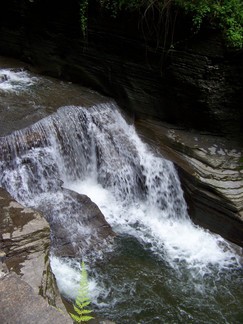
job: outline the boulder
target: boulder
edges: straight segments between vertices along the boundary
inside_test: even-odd
[[[72,320],[63,314],[57,309],[49,305],[40,295],[36,294],[31,286],[24,280],[14,273],[10,273],[12,274],[7,275],[0,279],[0,303],[1,307],[0,320],[1,323],[16,324],[16,323],[23,324],[30,324],[37,323],[41,324],[58,323],[66,324],[69,323],[73,323]]]
[[[228,140],[222,137],[204,133],[188,131],[182,128],[176,128],[171,125],[150,120],[138,120],[137,126],[144,138],[147,138],[151,145],[160,150],[164,157],[170,159],[176,164],[188,204],[189,208],[189,213],[194,222],[219,234],[238,245],[243,246],[243,176],[242,159],[243,153],[241,145],[236,141]]]
[[[52,239],[52,251],[56,256],[63,257],[80,257],[84,254],[100,253],[111,244],[115,235],[110,226],[106,221],[104,216],[98,207],[89,197],[67,189],[62,189],[54,194],[58,198],[59,203],[52,198],[50,200],[46,199],[44,203],[38,207],[43,212],[51,227]]]
[[[65,316],[65,309],[58,291],[53,273],[51,271],[49,260],[50,234],[50,229],[47,222],[40,213],[24,207],[19,204],[4,190],[0,187],[0,247],[1,269],[0,276],[0,322],[12,324],[19,323],[73,323],[67,314]]]

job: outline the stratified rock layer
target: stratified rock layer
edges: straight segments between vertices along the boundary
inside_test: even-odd
[[[5,257],[0,259],[0,323],[16,324],[17,323],[25,324],[30,323],[72,323],[71,319],[66,315],[57,310],[57,308],[65,310],[64,306],[55,283],[55,279],[51,271],[49,261],[50,229],[48,224],[41,214],[29,209],[25,208],[12,199],[6,191],[0,188],[0,250]]]
[[[131,113],[139,116],[144,115],[162,120],[174,124],[230,135],[240,135],[243,125],[243,51],[229,51],[226,47],[219,31],[205,27],[197,34],[192,33],[189,21],[179,12],[169,11],[169,17],[172,28],[163,32],[163,25],[167,22],[156,20],[156,11],[146,10],[146,17],[141,17],[138,12],[125,11],[118,14],[116,18],[112,18],[112,13],[100,7],[99,2],[89,0],[89,17],[86,37],[82,36],[79,2],[73,1],[68,3],[55,0],[29,1],[21,2],[13,0],[3,0],[1,12],[0,41],[0,54],[18,57],[39,67],[39,71],[80,83],[93,88],[116,99],[121,106]],[[171,47],[171,35],[174,39]]]
[[[183,129],[175,128],[171,125],[150,121],[141,120],[136,123],[142,134],[146,134],[152,145],[160,149],[164,156],[175,162],[178,167],[178,171],[181,178],[186,199],[189,206],[189,214],[193,218],[194,222],[208,228],[213,231],[238,244],[243,246],[243,171],[241,165],[241,160],[243,153],[241,147],[236,143],[223,138],[207,134],[207,135],[196,132],[189,132]]]

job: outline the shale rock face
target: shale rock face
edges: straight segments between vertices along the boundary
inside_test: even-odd
[[[243,246],[243,171],[241,165],[241,159],[243,155],[242,148],[235,142],[211,135],[207,135],[196,132],[189,132],[183,129],[175,128],[171,125],[160,123],[158,122],[141,120],[136,123],[142,134],[146,134],[151,144],[160,149],[163,155],[173,161],[178,166],[178,170],[189,207],[189,213],[195,223],[203,226],[221,235],[227,239],[239,245]]]
[[[148,14],[144,20],[135,13],[124,12],[119,14],[115,20],[105,9],[101,9],[95,1],[89,4],[88,36],[84,39],[81,32],[78,1],[66,2],[44,0],[31,2],[27,1],[3,0],[1,12],[0,41],[0,54],[18,57],[39,67],[39,71],[78,82],[86,86],[91,87],[115,98],[121,106],[136,116],[147,116],[175,124],[197,129],[226,134],[227,136],[239,135],[242,129],[243,121],[243,51],[227,51],[219,32],[205,28],[199,35],[192,34],[187,20],[178,13],[173,32],[174,46],[170,47],[170,37],[165,38],[163,32],[156,36],[154,16]],[[171,22],[176,17],[171,11]],[[172,35],[172,31],[167,30],[167,35]],[[146,26],[150,26],[148,31]]]
[[[50,230],[48,224],[41,214],[21,206],[8,195],[5,190],[0,188],[0,249],[2,256],[0,262],[0,322],[12,324],[19,323],[70,323],[72,322],[68,316],[61,313],[56,308],[62,309],[65,313],[65,309],[55,283],[55,279],[51,271],[49,261]]]

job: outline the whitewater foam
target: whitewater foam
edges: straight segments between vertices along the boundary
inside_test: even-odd
[[[107,221],[117,233],[132,235],[146,247],[147,246],[158,256],[162,258],[166,257],[167,262],[174,268],[177,268],[181,262],[186,262],[186,267],[198,270],[202,275],[210,271],[207,267],[216,266],[223,269],[228,267],[239,266],[240,262],[239,258],[227,242],[219,236],[211,233],[195,225],[188,219],[171,219],[156,207],[152,207],[143,202],[138,202],[130,206],[124,206],[124,203],[117,201],[112,193],[93,181],[88,180],[79,183],[69,184],[68,188],[89,196],[99,207],[105,216]]]
[[[51,255],[50,259],[51,267],[55,275],[60,293],[64,296],[75,300],[77,296],[79,289],[81,277],[81,263],[74,259],[69,259],[59,258]],[[94,303],[97,299],[102,293],[101,288],[97,284],[95,280],[91,278],[88,278],[88,289],[90,297]],[[87,263],[85,266],[88,273]]]
[[[27,88],[37,82],[37,78],[30,75],[27,71],[20,69],[16,70],[12,69],[0,69],[0,90],[4,91],[5,92],[17,92]]]
[[[80,107],[63,107],[56,113],[25,130],[19,131],[4,139],[6,147],[14,147],[11,152],[12,156],[6,163],[2,162],[2,169],[1,182],[13,195],[17,195],[18,200],[25,201],[33,206],[40,203],[39,197],[50,192],[54,195],[62,180],[65,187],[77,192],[88,195],[100,208],[108,222],[117,233],[134,236],[145,247],[161,258],[165,258],[171,267],[178,268],[182,264],[188,268],[192,268],[203,274],[210,270],[212,265],[223,269],[239,265],[239,258],[223,239],[204,230],[194,225],[189,218],[178,176],[172,163],[150,150],[138,137],[133,126],[127,124],[114,103],[107,103],[94,106],[87,109]],[[61,208],[57,209],[57,217],[64,219],[69,217],[67,207],[64,215]]]

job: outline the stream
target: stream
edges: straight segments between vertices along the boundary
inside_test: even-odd
[[[99,317],[109,319],[118,323],[243,323],[243,295],[242,284],[243,274],[241,249],[228,242],[221,237],[194,225],[189,218],[179,179],[173,163],[165,159],[157,152],[141,141],[135,129],[113,100],[80,86],[31,73],[18,63],[13,63],[6,59],[0,59],[0,92],[1,102],[0,141],[1,145],[0,164],[0,186],[4,187],[17,201],[26,206],[39,209],[52,204],[53,208],[49,223],[55,216],[67,229],[67,234],[73,245],[77,246],[76,233],[87,237],[93,228],[87,228],[80,223],[69,225],[72,210],[63,195],[62,188],[86,195],[99,207],[116,236],[112,242],[104,242],[102,250],[94,250],[88,241],[85,249],[81,253],[87,267],[92,308]],[[59,289],[63,296],[71,300],[75,299],[80,278],[80,255],[75,258],[59,257],[53,251],[51,258],[51,266],[56,277]]]

